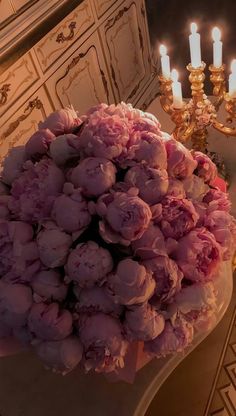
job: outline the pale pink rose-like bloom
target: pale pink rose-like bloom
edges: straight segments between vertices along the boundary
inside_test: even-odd
[[[10,210],[15,217],[28,222],[37,222],[49,217],[51,213],[52,206],[56,196],[61,192],[64,184],[64,173],[49,159],[42,159],[41,161],[34,165],[28,160],[25,170],[14,182],[11,191],[11,198],[8,205]]]
[[[181,287],[181,282],[183,278],[183,273],[179,268],[176,262],[167,256],[160,256],[141,262],[147,269],[153,273],[153,277],[156,283],[154,298],[152,303],[168,302],[172,301],[173,297],[180,291]]]
[[[147,271],[145,267],[137,262],[131,259],[124,259],[119,262],[116,271],[112,272],[108,277],[108,283],[107,283],[109,295],[111,296],[114,302],[119,304],[126,305],[133,305],[142,303],[146,301],[153,295],[155,288],[155,282],[152,277],[152,273],[149,271]]]
[[[217,308],[216,301],[216,292],[214,286],[212,282],[199,282],[184,288],[175,296],[174,303],[175,304],[171,305],[172,310],[174,309],[184,315],[186,320],[193,324],[194,328],[205,327],[207,328],[211,323],[214,323],[214,318],[213,316]]]
[[[139,197],[141,198],[150,205],[153,205],[161,201],[162,197],[167,193],[168,187],[168,175],[166,170],[156,169],[150,168],[144,165],[138,165],[129,169],[125,176],[124,181],[130,185],[139,189]]]
[[[127,309],[125,316],[124,326],[128,340],[148,341],[153,339],[160,335],[164,329],[165,325],[165,321],[163,315],[155,311],[155,310],[149,303],[145,303],[139,306],[133,307],[131,309]]]
[[[39,130],[44,129],[49,129],[56,136],[62,135],[64,134],[71,133],[73,128],[81,124],[81,120],[78,118],[77,114],[73,108],[67,107],[68,108],[61,109],[50,114],[44,121],[39,123]]]
[[[129,133],[128,122],[116,115],[110,116],[102,116],[99,112],[95,112],[90,117],[87,123],[81,132],[79,140],[81,150],[86,156],[90,156],[106,158],[112,160],[120,156],[123,150],[125,149],[129,139]]]
[[[99,229],[101,237],[108,243],[119,243],[125,245],[130,245],[130,242],[140,238],[148,227],[149,224],[152,217],[151,211],[148,205],[140,198],[128,193],[116,192],[111,195],[106,195],[99,200],[97,205],[98,215],[102,216],[103,220],[99,224]]]
[[[12,282],[19,282],[29,281],[32,276],[40,267],[39,255],[37,245],[33,240],[33,229],[29,224],[18,221],[8,221],[0,220],[0,274],[4,279],[5,281]]]
[[[58,341],[64,339],[72,333],[72,315],[68,310],[64,309],[60,309],[58,303],[52,303],[48,305],[45,303],[34,303],[30,311],[28,318],[28,325],[30,330],[35,337],[39,339],[50,341]]]
[[[72,250],[68,258],[66,268],[66,272],[69,278],[78,284],[81,288],[88,288],[92,287],[96,283],[101,283],[105,279],[107,274],[112,271],[113,265],[113,260],[111,256],[109,251],[101,247],[96,243],[92,241],[88,241],[85,243],[78,244],[76,248]]]
[[[32,135],[28,141],[25,146],[25,150],[27,158],[31,159],[36,160],[40,159],[43,156],[47,154],[51,143],[55,138],[55,135],[48,129],[43,129],[37,131]]]
[[[55,199],[52,211],[52,217],[60,228],[65,231],[69,233],[82,232],[89,224],[91,220],[91,216],[88,210],[88,204],[81,192],[82,191],[78,189],[73,191],[70,195],[60,195]]]
[[[234,218],[228,212],[224,211],[212,211],[205,219],[205,227],[215,236],[216,240],[220,245],[223,251],[223,260],[230,260],[232,257],[236,249],[236,222]]]
[[[183,182],[177,179],[173,178],[168,178],[169,184],[167,192],[168,197],[169,196],[173,196],[181,199],[186,198],[186,194],[184,188]]]
[[[217,176],[217,168],[216,166],[208,156],[199,151],[194,151],[193,153],[193,157],[197,164],[196,172],[199,177],[203,179],[205,183],[211,184],[214,182]]]
[[[57,166],[61,166],[65,165],[68,161],[79,159],[79,154],[78,145],[79,141],[78,137],[74,134],[68,134],[70,133],[62,135],[56,137],[54,141],[51,142],[49,151],[51,157]]]
[[[82,289],[78,286],[74,286],[74,292],[78,301],[76,305],[76,310],[80,313],[93,313],[102,312],[106,314],[110,314],[118,317],[121,313],[123,309],[122,306],[115,303],[113,301],[107,292],[106,287],[102,286],[102,287],[95,286],[91,288]]]
[[[192,175],[182,181],[186,196],[189,199],[201,202],[206,193],[208,192],[209,188],[204,182],[202,178],[195,175]]]
[[[36,353],[48,369],[49,367],[53,372],[58,373],[64,375],[70,372],[75,369],[82,359],[83,349],[82,345],[78,338],[74,336],[70,336],[62,340],[56,341],[44,341],[37,344],[35,348]]]
[[[91,157],[83,160],[73,170],[71,176],[71,182],[77,187],[81,187],[84,194],[88,197],[97,197],[108,191],[116,182],[116,168],[114,164],[110,161],[108,159],[95,157]]]
[[[149,226],[140,239],[138,239],[132,242],[131,246],[133,250],[134,254],[142,259],[149,259],[159,255],[163,255],[163,256],[167,255],[165,241],[164,237],[158,225],[154,225],[152,221]]]
[[[171,238],[178,239],[187,233],[195,227],[199,218],[199,217],[191,201],[170,196],[168,196],[162,200],[162,212],[161,216],[160,227],[163,233],[166,238],[170,237]]]
[[[177,315],[170,320],[166,321],[164,330],[158,337],[153,340],[149,341],[145,343],[145,350],[151,354],[157,357],[164,357],[170,354],[175,354],[178,352],[183,352],[191,343],[193,339],[194,332],[192,324],[188,322],[185,318]]]
[[[70,235],[61,230],[55,226],[51,228],[45,228],[38,233],[36,241],[37,241],[40,259],[46,267],[53,268],[62,266],[66,263],[70,248],[72,244],[72,239]]]
[[[25,162],[26,162],[27,158],[24,146],[17,146],[10,149],[2,164],[2,170],[1,172],[2,180],[5,184],[10,185],[20,176],[23,171],[23,167]]]
[[[160,124],[157,119],[152,119],[145,116],[145,114],[139,118],[134,118],[130,124],[130,133],[133,134],[136,132],[150,132],[156,134],[160,134]]]
[[[203,202],[207,204],[207,211],[208,213],[213,212],[217,210],[222,211],[230,211],[231,207],[231,203],[229,199],[227,194],[218,189],[210,189],[206,194],[203,199]]]
[[[169,139],[165,143],[167,154],[167,161],[168,167],[167,169],[170,176],[179,179],[183,179],[191,175],[197,166],[197,162],[193,158],[189,150],[185,148],[182,144],[173,139]]]
[[[68,291],[68,287],[63,281],[60,273],[56,270],[42,270],[36,273],[31,282],[31,286],[33,290],[33,297],[35,302],[50,301],[54,300],[59,302],[63,301],[66,297]]]
[[[101,372],[106,373],[112,372],[124,367],[124,359],[128,346],[128,344],[123,335],[123,329],[119,320],[103,313],[98,313],[91,316],[84,316],[80,319],[79,330],[79,336],[84,348],[85,365],[85,370],[88,371],[92,369],[99,373]]]
[[[4,282],[1,279],[0,284],[0,320],[9,327],[14,328],[22,326],[26,323],[27,319],[33,300],[32,296],[32,292],[30,288],[24,285],[20,284],[11,284]]]
[[[185,236],[179,240],[177,248],[174,254],[177,263],[183,272],[185,277],[186,278],[195,282],[212,280],[218,271],[222,260],[222,249],[212,233],[202,227],[191,231]]]

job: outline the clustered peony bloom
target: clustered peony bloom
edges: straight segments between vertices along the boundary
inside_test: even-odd
[[[31,347],[47,368],[57,373],[66,374],[78,366],[85,371],[121,374],[133,347],[137,350],[141,345],[149,356],[161,357],[182,351],[192,343],[194,332],[207,330],[214,325],[218,305],[215,281],[223,261],[230,261],[236,248],[236,222],[230,214],[230,204],[227,194],[216,188],[216,167],[207,156],[200,152],[190,151],[162,130],[156,117],[122,102],[117,105],[99,104],[80,116],[72,107],[53,112],[45,121],[39,123],[39,129],[29,139],[26,145],[13,148],[2,163],[0,183],[0,356]]]

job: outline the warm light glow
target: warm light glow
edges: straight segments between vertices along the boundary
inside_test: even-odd
[[[214,27],[212,30],[212,37],[215,42],[220,41],[221,39],[221,32],[219,28],[218,27]]]
[[[193,34],[197,33],[197,24],[195,23],[191,23],[190,27],[191,31],[192,35]]]
[[[233,59],[231,65],[231,71],[232,73],[236,74],[236,59]]]
[[[174,68],[171,72],[171,78],[173,82],[177,82],[178,80],[179,75],[177,70],[175,69]]]
[[[159,51],[160,51],[161,56],[163,56],[167,54],[167,49],[165,45],[160,45]]]

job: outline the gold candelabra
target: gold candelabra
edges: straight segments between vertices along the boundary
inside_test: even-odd
[[[204,92],[205,69],[206,64],[202,62],[201,66],[196,68],[190,64],[186,66],[189,73],[189,79],[191,86],[191,99],[183,102],[182,108],[175,108],[173,104],[172,85],[172,80],[159,75],[160,89],[160,99],[161,105],[164,111],[169,114],[176,127],[174,129],[173,134],[174,138],[182,143],[186,143],[191,138],[193,148],[209,154],[207,147],[207,140],[208,132],[207,128],[211,126],[220,132],[227,136],[236,136],[236,128],[229,125],[236,119],[236,97],[232,98],[226,91],[225,74],[225,66],[217,67],[209,65],[210,74],[210,80],[213,85],[213,91],[214,101],[212,102],[208,99]],[[225,109],[228,115],[226,119],[226,124],[224,124],[217,119],[217,115],[219,108],[225,102]],[[218,165],[221,174],[226,178],[227,176],[224,164],[221,159],[216,157],[216,153],[211,152],[210,156],[212,156],[214,160]]]

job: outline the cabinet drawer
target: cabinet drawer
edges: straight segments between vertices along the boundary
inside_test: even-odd
[[[0,116],[6,112],[8,108],[12,106],[14,102],[25,93],[39,78],[38,74],[35,67],[30,53],[27,53],[1,75],[0,76]]]
[[[4,125],[0,127],[0,164],[8,152],[10,148],[19,145],[25,144],[32,134],[36,131],[38,127],[38,123],[41,121],[53,111],[50,103],[46,93],[43,87],[42,87],[31,97],[27,101]]]
[[[9,0],[0,0],[0,12],[1,10],[0,17],[0,25],[9,17],[13,14],[14,14],[14,11]]]
[[[114,92],[117,101],[128,101],[134,104],[140,92],[148,81],[151,73],[151,67],[150,48],[145,13],[145,7],[143,2],[139,0],[127,0],[124,4],[117,8],[110,18],[104,22],[100,29],[105,54],[110,74],[114,87]]]
[[[67,50],[70,46],[73,43],[94,23],[94,19],[89,1],[90,0],[86,0],[80,5],[71,13],[59,24],[44,37],[34,48],[40,64],[42,71],[44,72]]]
[[[84,44],[80,45],[68,61],[55,72],[46,83],[47,88],[54,104],[56,108],[64,107],[72,104],[80,113],[84,113],[88,108],[101,102],[113,102],[113,95],[111,91],[105,64],[97,32],[95,32]]]
[[[93,0],[94,2],[95,7],[98,18],[102,16],[117,0]]]

